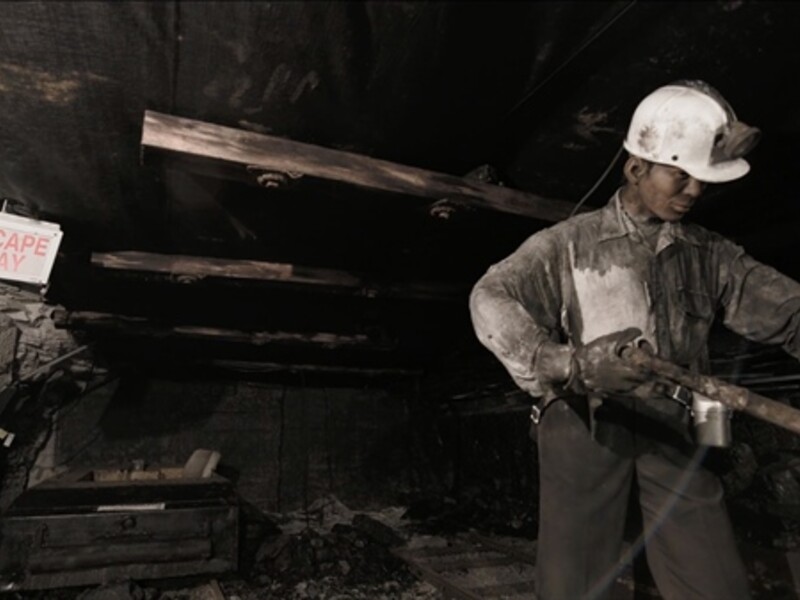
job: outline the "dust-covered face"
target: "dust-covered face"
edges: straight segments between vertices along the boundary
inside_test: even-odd
[[[647,163],[643,161],[638,176],[635,180],[632,194],[629,198],[629,209],[639,216],[648,217],[653,217],[669,222],[677,222],[688,213],[702,194],[706,185],[681,169],[672,166],[655,163]]]

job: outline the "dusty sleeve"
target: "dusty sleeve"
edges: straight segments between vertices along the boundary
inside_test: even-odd
[[[800,359],[800,283],[747,255],[742,248],[726,240],[720,240],[716,249],[722,288],[722,302],[724,309],[724,324],[730,329],[748,339],[762,343],[780,345],[795,358]]]
[[[538,350],[544,342],[555,339],[560,317],[561,298],[560,287],[560,255],[558,251],[558,237],[547,229],[532,236],[507,258],[492,266],[475,285],[470,296],[470,310],[473,324],[478,340],[498,358],[521,388],[536,396],[545,393],[535,375],[535,361]]]

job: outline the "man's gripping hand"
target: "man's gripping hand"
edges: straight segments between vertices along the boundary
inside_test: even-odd
[[[571,372],[566,387],[581,392],[594,392],[602,394],[623,394],[630,391],[649,380],[650,372],[643,368],[633,365],[621,357],[621,350],[643,334],[639,328],[629,328],[600,337],[585,345],[577,347],[574,351]]]

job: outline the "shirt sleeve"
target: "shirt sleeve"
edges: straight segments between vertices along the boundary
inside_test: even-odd
[[[558,236],[549,228],[531,236],[511,255],[491,267],[475,285],[470,296],[470,309],[472,321],[477,337],[503,364],[519,387],[535,396],[544,396],[546,391],[536,378],[535,365],[537,351],[545,341],[557,339],[560,319],[561,295],[560,287],[561,271],[560,258],[564,253],[557,252]]]
[[[718,242],[718,255],[724,313],[724,323],[729,329],[750,340],[762,343],[780,345],[793,357],[800,359],[800,283],[749,256],[741,247],[721,238]]]

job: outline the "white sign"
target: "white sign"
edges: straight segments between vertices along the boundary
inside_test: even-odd
[[[31,219],[7,213],[0,212],[0,278],[31,283],[47,284],[63,233],[58,224]]]

